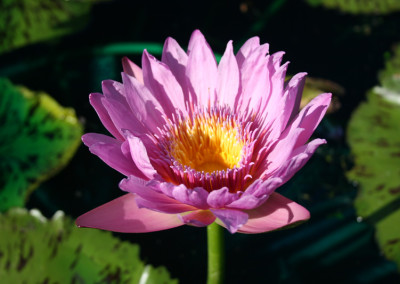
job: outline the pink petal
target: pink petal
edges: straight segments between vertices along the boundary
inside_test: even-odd
[[[127,194],[94,209],[80,216],[76,221],[76,225],[79,227],[88,227],[117,232],[130,233],[141,233],[165,230],[183,225],[184,223],[174,214],[169,214],[161,213],[143,208],[139,209],[136,204],[134,194]]]
[[[244,61],[256,48],[260,46],[260,42],[259,37],[252,37],[245,42],[238,52],[236,56],[237,62],[238,62],[238,66],[241,67]]]
[[[252,183],[246,190],[240,198],[233,202],[227,205],[227,208],[241,209],[246,210],[252,209],[258,207],[265,202],[268,198],[275,190],[278,187],[282,184],[282,179],[278,177],[279,178],[270,178],[264,181],[260,179]]]
[[[172,194],[174,198],[182,203],[190,205],[195,207],[199,209],[208,209],[209,207],[207,203],[208,192],[204,189],[200,187],[196,187],[192,189],[187,188],[182,186],[177,186],[173,189]]]
[[[188,49],[188,61],[186,71],[186,75],[189,80],[189,89],[192,95],[197,97],[198,106],[209,106],[209,104],[214,105],[216,98],[215,96],[217,79],[217,64],[213,52],[200,31],[194,30],[190,39]]]
[[[133,162],[135,163],[138,168],[147,178],[152,179],[156,177],[157,173],[150,161],[150,160],[148,156],[146,148],[141,139],[138,138],[133,135],[129,131],[125,131],[124,134],[129,144]]]
[[[266,161],[267,167],[266,173],[271,173],[279,167],[290,157],[293,150],[295,148],[296,142],[300,136],[305,130],[300,128],[297,128],[286,134],[286,136],[281,137],[276,144],[271,150],[268,156],[268,160]]]
[[[273,193],[265,203],[258,208],[248,211],[249,218],[246,224],[241,227],[238,232],[250,234],[261,233],[275,230],[302,221],[308,220],[310,216],[309,212],[303,207],[277,193]]]
[[[122,61],[123,69],[124,72],[129,75],[136,78],[141,84],[144,84],[143,77],[143,73],[140,67],[138,66],[126,57],[123,57]]]
[[[172,73],[168,66],[163,63],[158,61],[145,50],[143,53],[142,62],[145,86],[150,89],[152,93],[158,101],[163,108],[166,115],[170,118],[172,118],[172,115],[176,113],[175,107],[176,108],[184,113],[186,112],[185,103],[183,93],[181,87]]]
[[[212,212],[208,210],[198,210],[185,214],[179,214],[178,216],[185,224],[192,225],[198,227],[202,227],[207,226],[214,222],[216,218]]]
[[[211,212],[218,218],[216,222],[221,225],[228,229],[232,234],[234,233],[247,222],[248,218],[248,214],[242,211],[231,209],[210,209]]]
[[[325,93],[318,96],[308,103],[294,119],[292,123],[290,123],[284,132],[283,135],[288,132],[292,131],[297,128],[302,128],[306,130],[298,137],[295,147],[303,146],[308,140],[322,119],[330,103],[331,99],[331,93]]]
[[[127,105],[121,103],[117,100],[109,98],[102,98],[102,102],[108,113],[113,123],[119,132],[123,135],[123,129],[126,129],[134,133],[138,136],[142,134],[148,133],[148,129],[141,123],[131,111]]]
[[[185,75],[188,58],[187,54],[173,38],[167,38],[164,44],[162,56],[162,62],[169,66],[171,71],[180,85],[184,94],[185,102],[191,102],[196,103],[196,97],[191,97],[189,100],[189,92],[188,88],[186,75]]]
[[[127,103],[125,97],[123,84],[120,83],[112,80],[105,80],[103,81],[102,82],[102,90],[105,97],[115,99],[125,104]]]
[[[127,101],[133,113],[137,118],[140,121],[150,129],[154,133],[158,133],[157,127],[161,126],[165,122],[160,111],[162,108],[158,101],[148,89],[136,79],[123,73],[122,72],[122,77],[125,89]]]
[[[217,96],[217,99],[221,105],[227,104],[233,111],[236,96],[238,95],[239,89],[240,78],[238,65],[235,57],[233,51],[232,41],[229,41],[226,48],[224,55],[222,57],[218,66]]]
[[[303,167],[312,156],[317,148],[321,145],[326,143],[326,140],[322,139],[314,139],[314,140],[305,145],[302,146],[294,150],[290,159],[289,159],[272,175],[282,178],[282,184],[289,180],[293,175]]]
[[[82,140],[85,145],[89,147],[90,152],[96,155],[112,168],[118,171],[127,176],[132,175],[139,177],[144,177],[143,175],[136,166],[131,159],[129,159],[122,153],[121,149],[122,143],[119,141],[110,137],[104,135],[93,133],[89,133],[82,136]]]
[[[240,193],[231,193],[227,187],[223,187],[223,188],[216,190],[211,191],[208,196],[207,201],[207,202],[211,208],[222,208],[238,199],[240,195]]]
[[[119,140],[123,141],[124,139],[123,135],[118,131],[102,102],[103,95],[99,93],[91,93],[89,97],[90,102],[93,107],[98,115],[101,121],[104,126],[113,136]]]
[[[267,64],[269,57],[270,56],[265,54],[268,52],[268,45],[266,44],[258,47],[245,59],[240,69],[241,79],[241,88],[242,92],[241,97],[238,97],[235,103],[237,108],[243,113],[247,107],[256,112],[260,109],[261,106],[265,105],[269,96],[271,83],[269,79],[270,76]]]
[[[190,211],[197,210],[197,208],[180,202],[163,194],[156,191],[155,187],[159,186],[159,182],[152,181],[148,182],[142,179],[140,179],[130,176],[130,177],[121,181],[119,186],[123,190],[137,195],[136,201],[139,208],[145,208],[165,213],[180,213]]]

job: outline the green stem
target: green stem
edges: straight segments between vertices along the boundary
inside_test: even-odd
[[[214,223],[207,227],[208,251],[208,269],[207,284],[220,284],[224,283],[224,237],[223,239],[224,228]]]

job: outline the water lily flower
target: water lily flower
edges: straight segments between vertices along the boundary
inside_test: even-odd
[[[85,134],[82,138],[91,151],[111,167],[125,175],[119,186],[126,194],[88,212],[77,219],[77,225],[113,231],[134,233],[158,231],[183,225],[206,226],[215,222],[233,233],[260,233],[270,231],[307,220],[310,214],[305,208],[274,191],[291,178],[311,157],[319,145],[327,142],[323,139],[308,141],[324,115],[330,102],[331,94],[320,94],[300,111],[299,109],[306,73],[299,73],[285,83],[285,77],[288,63],[280,65],[284,52],[269,53],[269,44],[260,45],[258,37],[250,38],[235,55],[230,40],[219,64],[201,32],[196,29],[191,36],[186,53],[172,37],[165,41],[161,62],[147,52],[143,52],[141,68],[126,58],[123,59],[122,83],[109,80],[102,82],[102,93],[90,94],[90,101],[103,124],[113,137],[94,133]]]

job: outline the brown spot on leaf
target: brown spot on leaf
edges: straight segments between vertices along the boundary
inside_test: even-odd
[[[397,243],[400,242],[400,239],[391,239],[393,240],[388,240],[387,243],[388,245],[392,245]]]
[[[381,184],[377,186],[376,189],[377,191],[381,191],[384,187],[384,184]]]
[[[400,186],[398,187],[389,189],[389,193],[395,195],[400,193]]]

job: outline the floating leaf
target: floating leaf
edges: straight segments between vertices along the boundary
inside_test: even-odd
[[[361,104],[353,114],[348,127],[347,136],[354,158],[354,168],[347,174],[350,179],[359,182],[360,190],[355,202],[357,213],[363,218],[375,224],[377,231],[376,236],[382,250],[389,259],[396,261],[400,269],[400,150],[400,101],[397,100],[400,96],[399,89],[388,89],[384,87],[376,87],[367,94],[368,101]],[[387,82],[383,76],[380,82]],[[380,74],[393,74],[385,71]]]
[[[145,265],[139,258],[139,247],[119,240],[108,232],[97,230],[76,228],[72,221],[63,217],[63,213],[59,210],[50,221],[43,217],[38,210],[32,210],[28,212],[24,209],[15,208],[0,216],[0,278],[3,283],[147,283],[178,283],[170,278],[167,270],[163,267],[154,268],[149,265]]]
[[[92,4],[93,0],[80,1],[76,0],[65,1],[57,0],[4,0],[0,2],[0,37],[2,42],[0,46],[0,53],[29,44],[68,34],[74,31],[81,29],[86,24],[88,13]]]
[[[395,12],[400,11],[400,1],[396,0],[306,0],[310,5],[315,6],[323,6],[330,9],[338,9],[344,12],[355,14],[386,14]]]
[[[300,107],[302,108],[308,104],[311,100],[320,94],[325,92],[329,92],[333,94],[332,101],[326,113],[332,113],[336,111],[340,108],[340,103],[338,97],[344,95],[345,92],[343,87],[331,81],[324,79],[314,78],[308,77],[306,80],[305,86],[304,88]]]
[[[23,206],[27,196],[38,184],[53,175],[67,164],[80,144],[80,137],[82,133],[82,127],[72,109],[62,107],[48,95],[41,92],[35,93],[23,87],[15,87],[6,79],[0,78],[0,211],[4,211],[13,206]]]

